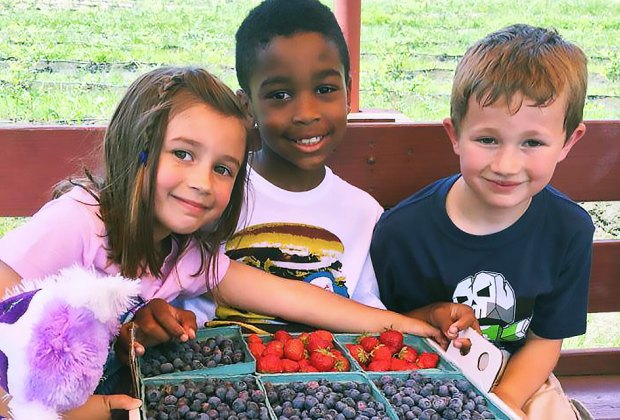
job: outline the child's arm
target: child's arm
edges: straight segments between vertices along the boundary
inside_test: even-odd
[[[174,307],[162,299],[153,299],[146,305],[137,311],[132,321],[137,325],[138,329],[134,349],[139,357],[144,354],[145,348],[169,341],[173,338],[177,338],[181,341],[186,341],[195,338],[197,328],[195,315],[190,311]],[[130,324],[127,323],[122,326],[115,346],[115,350],[120,360],[126,363],[128,351],[130,346]]]
[[[529,331],[524,346],[515,353],[509,360],[500,382],[492,391],[521,416],[525,416],[521,409],[527,401],[545,382],[552,372],[559,358],[562,343],[562,339],[544,339]]]
[[[111,410],[130,410],[141,407],[142,402],[127,395],[120,394],[118,395],[94,395],[89,398],[85,404],[77,408],[64,413],[62,417],[65,420],[105,420],[110,419],[111,414]]]
[[[406,315],[415,318],[423,320],[440,329],[449,340],[455,340],[454,345],[458,348],[464,345],[469,345],[457,339],[459,331],[464,330],[470,327],[481,333],[478,321],[471,307],[467,305],[448,302],[437,302],[408,312]]]
[[[0,301],[4,295],[5,295],[6,291],[19,284],[22,278],[10,267],[2,261],[0,259]]]
[[[446,341],[441,332],[427,323],[417,319],[413,319],[397,313],[363,305],[304,282],[283,279],[244,265],[232,260],[228,271],[214,293],[215,298],[231,306],[255,312],[280,317],[287,320],[334,331],[359,332],[380,332],[387,328],[392,328],[416,335],[432,337],[443,345]]]

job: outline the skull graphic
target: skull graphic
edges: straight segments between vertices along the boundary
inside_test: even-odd
[[[457,285],[453,294],[453,301],[457,303],[467,304],[473,308],[476,317],[479,319],[487,318],[495,321],[494,323],[504,326],[513,322],[515,317],[515,294],[510,284],[507,282],[502,274],[492,272],[482,271],[474,275],[466,278]]]

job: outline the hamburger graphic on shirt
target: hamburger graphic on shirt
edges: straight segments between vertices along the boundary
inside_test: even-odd
[[[342,242],[335,234],[316,226],[292,223],[266,223],[251,226],[236,232],[226,243],[225,252],[229,258],[286,279],[304,281],[333,292],[348,298],[349,294],[342,271],[341,259],[344,248]],[[241,317],[248,322],[268,323],[271,318],[245,312],[218,307],[215,315],[219,318]]]

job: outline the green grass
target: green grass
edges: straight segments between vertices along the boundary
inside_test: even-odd
[[[195,64],[206,66],[232,87],[237,87],[234,71],[234,33],[241,20],[258,0],[164,1],[111,0],[98,2],[0,1],[0,121],[72,123],[77,122],[105,122],[128,84],[141,73],[156,65],[167,64]],[[590,67],[589,99],[585,111],[585,119],[620,119],[620,7],[620,2],[613,0],[559,0],[555,1],[491,0],[486,2],[445,0],[427,1],[373,0],[363,2],[362,17],[360,100],[362,108],[396,109],[415,121],[439,121],[448,114],[451,77],[458,59],[470,44],[491,31],[515,22],[555,27],[568,39],[579,44],[589,57]],[[49,6],[57,3],[84,4],[100,3],[110,7],[76,7],[72,9]]]
[[[104,1],[0,0],[0,122],[62,123],[105,123],[127,86],[140,74],[155,66],[167,64],[192,64],[205,66],[233,88],[238,88],[234,71],[234,33],[242,19],[259,0],[206,0],[199,2],[184,0],[108,0]],[[566,38],[580,45],[588,56],[590,77],[585,119],[620,119],[620,0],[486,0],[437,0],[431,1],[365,0],[362,5],[360,103],[362,108],[396,109],[415,121],[439,121],[448,115],[451,77],[459,58],[470,44],[490,32],[512,23],[525,23],[556,28]],[[591,314],[588,321],[589,331],[585,336],[566,340],[565,347],[593,347],[620,346],[620,314]],[[597,225],[596,238],[620,238],[620,203],[591,204],[587,206]],[[22,223],[23,218],[0,218],[0,236]],[[70,3],[74,8],[59,7]]]

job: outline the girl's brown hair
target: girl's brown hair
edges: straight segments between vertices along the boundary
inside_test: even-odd
[[[217,78],[205,70],[192,67],[166,67],[153,70],[143,75],[131,84],[115,111],[104,136],[104,156],[105,176],[98,189],[101,216],[106,228],[109,258],[120,265],[122,275],[134,279],[148,272],[155,276],[162,276],[161,268],[165,257],[154,242],[154,207],[155,185],[159,158],[168,122],[172,115],[192,103],[204,103],[226,116],[236,117],[246,123],[247,116],[234,93]],[[201,267],[195,275],[206,274],[208,268],[216,272],[216,256],[222,242],[235,232],[245,195],[247,146],[245,156],[237,175],[228,205],[219,219],[209,228],[186,235],[173,234],[172,239],[178,242],[179,250],[177,258],[187,249],[191,239],[195,239],[200,248],[202,259]]]

